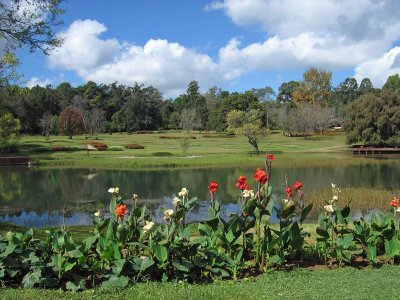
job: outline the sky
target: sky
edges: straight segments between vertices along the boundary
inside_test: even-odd
[[[64,45],[46,56],[38,52],[31,53],[23,48],[18,54],[21,64],[19,69],[24,75],[25,84],[30,87],[38,84],[44,86],[50,84],[54,87],[63,82],[70,82],[74,87],[83,84],[90,80],[100,84],[118,83],[126,85],[143,84],[152,85],[160,90],[166,99],[185,93],[190,80],[198,81],[202,92],[215,85],[225,90],[242,92],[254,88],[272,87],[277,92],[281,83],[293,80],[301,80],[304,72],[312,66],[332,72],[333,86],[337,85],[348,77],[355,77],[359,82],[366,77],[370,78],[375,87],[381,87],[389,76],[400,72],[400,1],[396,0],[186,0],[69,0],[63,6],[67,11],[61,16],[65,24],[56,29],[65,40]]]

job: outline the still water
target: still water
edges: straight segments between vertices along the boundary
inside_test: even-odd
[[[129,170],[131,171],[88,169],[48,169],[21,167],[0,167],[0,220],[33,227],[68,225],[81,225],[92,224],[91,214],[99,209],[106,211],[111,197],[107,192],[108,188],[118,186],[124,199],[130,199],[133,193],[139,194],[141,204],[144,203],[152,210],[154,218],[160,220],[162,216],[162,209],[172,207],[171,200],[184,186],[190,191],[190,196],[195,196],[199,198],[200,205],[188,219],[193,221],[203,219],[207,213],[207,206],[209,198],[207,186],[211,180],[216,180],[220,187],[217,193],[217,198],[222,204],[223,212],[226,216],[238,211],[237,200],[239,194],[235,184],[237,178],[241,175],[246,175],[250,186],[256,189],[256,184],[253,178],[254,168],[213,168],[145,171]],[[382,188],[390,190],[400,189],[400,159],[392,159],[377,163],[329,167],[310,167],[274,168],[272,179],[273,193],[278,195],[282,193],[285,174],[287,174],[290,183],[300,180],[303,184],[305,192],[321,188],[329,188],[331,181],[342,187],[363,187]]]

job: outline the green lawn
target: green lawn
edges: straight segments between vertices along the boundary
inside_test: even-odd
[[[300,269],[292,271],[275,271],[253,278],[247,278],[238,282],[228,281],[219,281],[212,284],[196,285],[191,285],[184,283],[148,283],[136,284],[124,289],[98,289],[75,293],[65,292],[54,290],[40,290],[8,289],[0,290],[0,299],[7,299],[131,299],[170,299],[254,299],[399,299],[399,282],[400,266],[385,266],[378,269],[369,268],[361,270],[349,267],[333,270],[326,270],[318,269],[314,270]]]
[[[183,153],[181,145],[182,139],[186,134],[178,132],[171,132],[167,133],[143,134],[128,134],[99,135],[98,140],[110,146],[122,146],[128,143],[136,143],[144,146],[144,149],[125,149],[121,151],[78,151],[61,151],[39,152],[41,150],[56,146],[81,147],[90,140],[82,136],[76,136],[71,140],[63,136],[51,136],[47,142],[43,136],[22,136],[19,155],[28,155],[35,158],[40,165],[47,166],[88,167],[123,169],[141,168],[139,169],[174,167],[198,167],[209,166],[258,165],[262,164],[265,152],[274,153],[277,157],[275,164],[279,166],[290,165],[296,166],[313,164],[324,165],[331,165],[355,163],[360,163],[360,160],[356,159],[350,154],[345,143],[345,137],[343,133],[313,136],[306,140],[301,137],[286,137],[279,132],[275,132],[269,135],[260,142],[260,155],[255,155],[245,137],[239,136],[230,137],[223,134],[204,133],[194,133],[189,135],[195,139],[190,139],[190,146],[187,153]]]

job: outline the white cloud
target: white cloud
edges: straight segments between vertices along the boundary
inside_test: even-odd
[[[355,68],[355,77],[359,82],[366,77],[370,78],[373,85],[381,87],[386,81],[389,76],[396,74],[400,74],[400,47],[397,46],[391,49],[379,58],[371,59],[364,62],[359,65]]]
[[[111,39],[105,39],[100,36],[107,30],[105,25],[93,20],[78,20],[72,23],[62,35],[65,39],[65,43],[58,51],[50,55],[50,65],[56,68],[73,70],[85,80],[91,80],[101,83],[110,83],[116,81],[129,86],[136,82],[154,86],[161,90],[165,96],[175,96],[185,91],[190,80],[197,80],[203,88],[218,84],[230,83],[244,74],[254,71],[265,71],[304,70],[311,66],[333,70],[355,69],[356,76],[370,77],[376,84],[380,84],[378,72],[382,71],[381,77],[385,78],[388,73],[395,71],[395,67],[384,67],[394,42],[400,38],[400,1],[368,0],[286,0],[227,0],[213,2],[207,8],[223,10],[234,23],[240,26],[258,26],[265,35],[265,40],[247,45],[241,45],[241,40],[233,36],[219,51],[218,57],[214,59],[207,54],[164,39],[150,39],[143,46]]]
[[[74,70],[84,79],[104,83],[111,83],[117,81],[123,84],[132,85],[136,82],[155,86],[164,92],[166,96],[174,96],[185,91],[188,84],[191,80],[198,80],[201,85],[206,87],[220,82],[221,74],[218,66],[209,56],[184,47],[177,43],[171,43],[166,40],[156,39],[150,39],[143,47],[120,42],[114,39],[101,39],[100,34],[108,30],[104,25],[94,20],[79,20],[72,23],[62,35],[65,39],[63,46],[58,51],[50,54],[50,62],[51,66],[65,69]]]
[[[232,40],[227,46],[220,50],[221,62],[224,66],[234,66],[232,76],[239,75],[252,70],[269,70],[302,69],[312,66],[322,67],[332,70],[354,68],[366,70],[364,63],[372,57],[380,57],[390,49],[393,43],[400,38],[400,1],[370,0],[309,0],[305,1],[293,0],[227,0],[214,2],[207,8],[216,9],[222,9],[236,25],[247,26],[257,25],[266,35],[266,40],[260,43],[256,43],[240,48],[237,39]],[[377,71],[370,67],[368,77],[372,77]]]
[[[97,37],[108,29],[102,24],[93,20],[77,20],[71,24],[67,30],[60,35],[66,40],[60,49],[53,51],[50,56],[50,65],[53,67],[60,67],[65,69],[77,71],[80,76],[85,77],[92,69],[107,63],[111,63],[122,47],[116,39],[112,39],[102,40]]]
[[[54,82],[50,79],[49,78],[41,79],[37,78],[39,77],[32,77],[27,81],[25,85],[30,88],[37,86],[37,85],[42,87],[46,87],[46,86],[51,84]]]

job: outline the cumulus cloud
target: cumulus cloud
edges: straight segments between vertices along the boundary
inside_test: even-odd
[[[74,70],[84,79],[104,83],[111,83],[117,81],[123,84],[132,85],[136,82],[155,86],[164,92],[166,96],[175,96],[180,93],[184,92],[190,80],[196,80],[205,86],[220,82],[221,75],[218,64],[214,62],[209,56],[184,47],[179,44],[160,39],[151,39],[143,46],[134,45],[120,42],[114,39],[103,39],[99,36],[108,29],[104,25],[94,20],[76,20],[62,35],[65,40],[63,46],[56,52],[50,54],[50,62],[51,66],[65,69]]]
[[[227,46],[220,50],[221,62],[224,66],[234,65],[232,75],[244,73],[254,69],[263,70],[280,70],[316,66],[336,70],[340,69],[353,68],[366,70],[366,65],[379,64],[387,60],[390,55],[381,56],[391,49],[393,43],[400,38],[400,20],[398,16],[400,9],[400,1],[366,0],[309,0],[305,1],[291,0],[284,1],[278,0],[227,0],[216,1],[209,5],[208,9],[221,9],[236,24],[242,26],[258,26],[266,35],[266,41],[245,46],[241,48],[238,40],[232,40]],[[375,71],[371,67],[371,78]],[[366,63],[372,57],[377,58]]]
[[[197,80],[204,87],[232,82],[244,74],[254,71],[265,71],[304,70],[311,66],[333,70],[355,69],[356,77],[370,77],[376,85],[381,84],[388,74],[397,70],[400,63],[397,48],[392,48],[393,43],[400,39],[400,20],[397,16],[400,11],[400,1],[368,0],[309,0],[305,1],[293,0],[223,0],[212,2],[207,8],[221,10],[238,26],[256,26],[265,35],[265,39],[257,43],[243,44],[240,38],[230,37],[225,46],[219,49],[218,57],[214,58],[197,50],[188,48],[181,44],[161,39],[150,39],[143,45],[102,38],[102,34],[107,30],[106,26],[94,20],[78,20],[72,23],[62,35],[65,39],[63,46],[49,57],[51,67],[76,71],[82,79],[105,83],[118,82],[129,86],[136,82],[157,87],[168,97],[184,92],[190,80]],[[378,80],[379,75],[384,79]]]
[[[389,76],[396,74],[400,74],[400,47],[396,46],[390,50],[380,57],[374,59],[370,59],[362,63],[355,68],[355,77],[359,82],[366,77],[370,78],[374,86],[382,86],[386,81]]]
[[[39,77],[32,77],[27,81],[25,85],[30,88],[37,86],[37,85],[42,87],[46,87],[46,86],[51,84],[54,82],[50,79],[49,78],[41,79],[37,78]]]

